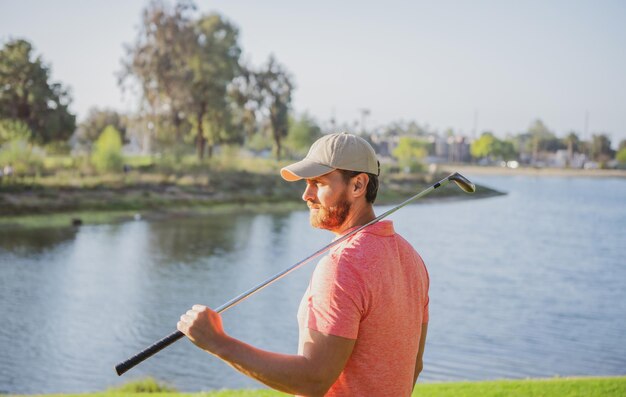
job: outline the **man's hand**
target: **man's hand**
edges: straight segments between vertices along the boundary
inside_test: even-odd
[[[203,305],[195,305],[180,317],[180,321],[177,324],[177,329],[188,337],[190,341],[202,349],[214,354],[216,354],[223,342],[228,338],[223,329],[221,317],[218,313]]]

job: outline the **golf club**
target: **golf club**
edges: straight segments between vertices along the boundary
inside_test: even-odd
[[[363,229],[379,221],[397,211],[411,202],[428,194],[434,190],[449,183],[451,180],[453,182],[466,193],[471,193],[475,192],[475,185],[459,173],[454,173],[445,178],[393,208],[380,215],[374,219],[358,228],[346,234],[307,257],[263,282],[237,296],[216,309],[216,313],[221,313],[238,304],[247,298],[283,277],[304,264],[326,252],[331,248],[341,243]],[[183,333],[177,330],[140,352],[115,366],[116,372],[120,376],[141,362],[183,337]]]

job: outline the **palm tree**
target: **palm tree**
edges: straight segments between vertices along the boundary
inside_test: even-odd
[[[580,141],[576,133],[572,131],[564,138],[564,141],[567,146],[567,152],[568,152],[566,168],[570,168],[572,163],[574,150],[578,148]]]

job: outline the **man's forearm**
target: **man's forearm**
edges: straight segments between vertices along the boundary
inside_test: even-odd
[[[183,315],[176,327],[187,336],[189,340],[202,349],[219,357],[244,374],[282,392],[312,396],[323,395],[333,384],[343,369],[351,353],[356,340],[330,335],[326,335],[314,330],[306,329],[301,336],[305,346],[299,355],[289,355],[267,352],[254,347],[229,336],[224,332],[220,314],[202,305],[195,305]]]
[[[274,353],[259,349],[233,338],[228,338],[214,354],[242,373],[272,388],[283,392],[310,396],[323,395],[330,386],[324,384],[319,366],[314,366],[306,357],[299,355],[290,355]]]

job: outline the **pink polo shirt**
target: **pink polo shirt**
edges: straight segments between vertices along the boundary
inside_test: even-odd
[[[428,322],[428,297],[429,279],[427,270],[421,258],[408,242],[394,232],[392,221],[380,221],[366,228],[332,249],[317,265],[308,288],[300,304],[298,315],[300,333],[305,327],[324,333],[357,340],[352,353],[339,377],[326,396],[409,396],[412,392],[415,363],[420,341],[422,323]]]

